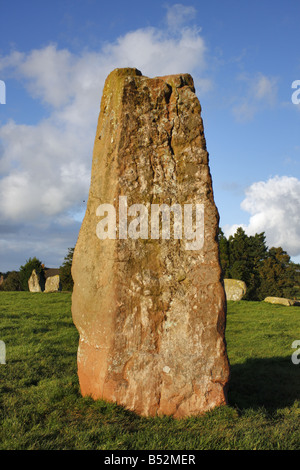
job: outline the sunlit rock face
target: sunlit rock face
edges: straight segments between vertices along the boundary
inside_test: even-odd
[[[217,237],[218,229],[218,214],[214,201],[200,106],[191,76],[187,74],[152,78],[144,77],[137,69],[115,69],[107,78],[104,88],[94,147],[90,189],[86,212],[75,249],[72,268],[74,283],[72,302],[73,320],[80,334],[78,353],[78,373],[82,394],[115,402],[143,416],[166,415],[181,417],[196,415],[225,403],[229,369],[224,336],[226,313],[225,293],[221,277]],[[166,210],[157,231],[155,218],[164,204]],[[188,206],[193,208],[193,224],[188,227]],[[168,207],[170,216],[169,235],[166,229],[168,222]]]

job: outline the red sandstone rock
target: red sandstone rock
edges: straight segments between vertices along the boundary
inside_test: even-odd
[[[226,314],[225,292],[222,284],[217,242],[218,214],[214,201],[200,106],[194,91],[193,79],[189,74],[152,78],[145,77],[135,69],[116,69],[108,76],[104,88],[94,148],[90,191],[86,212],[74,253],[72,271],[74,286],[72,301],[73,320],[80,334],[78,353],[78,373],[82,394],[115,402],[142,415],[172,415],[176,417],[195,415],[226,403],[226,390],[229,373],[229,368],[224,337]],[[151,204],[204,205],[204,244],[200,249],[188,250],[185,239],[165,239],[137,238],[120,238],[119,216],[118,209],[120,196],[126,196],[128,205],[142,204],[149,209],[149,221]],[[109,203],[116,208],[116,239],[99,239],[96,232],[100,220],[98,206]]]

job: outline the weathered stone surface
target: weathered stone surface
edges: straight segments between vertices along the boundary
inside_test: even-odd
[[[195,415],[225,403],[229,371],[224,335],[226,316],[226,304],[218,253],[218,213],[214,203],[211,178],[199,102],[195,94],[192,77],[186,74],[149,79],[135,69],[116,69],[108,77],[105,84],[94,147],[90,192],[85,217],[81,227],[73,258],[72,273],[74,284],[72,299],[72,313],[74,322],[80,334],[78,353],[78,373],[82,394],[115,402],[142,415],[172,415],[176,417]],[[127,196],[129,207],[134,203],[143,204],[150,209],[150,204],[204,204],[204,246],[197,250],[187,250],[185,239],[147,239],[119,238],[120,230],[116,234],[116,239],[98,239],[95,228],[101,218],[95,214],[99,204],[111,204],[116,207],[117,227],[119,219],[118,208],[119,196]]]
[[[241,300],[246,293],[247,288],[245,282],[240,280],[232,279],[224,279],[224,284],[226,296],[227,300],[237,301]]]
[[[53,275],[55,276],[50,276],[46,278],[45,287],[45,292],[56,292],[61,290],[60,276],[58,275]]]
[[[34,269],[28,281],[28,285],[30,293],[31,292],[42,292],[42,284],[40,276],[37,274],[35,269]]]
[[[275,297],[266,297],[264,300],[265,302],[274,304],[278,304],[288,306],[299,306],[300,304],[300,302],[295,300],[285,298]]]

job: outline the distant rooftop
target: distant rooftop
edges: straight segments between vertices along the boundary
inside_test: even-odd
[[[44,268],[45,277],[47,280],[47,278],[52,276],[59,275],[60,273],[60,272],[59,268]]]

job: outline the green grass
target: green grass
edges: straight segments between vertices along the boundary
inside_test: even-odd
[[[78,383],[76,361],[78,334],[73,324],[70,311],[71,297],[70,293],[43,294],[0,292],[0,339],[6,343],[6,365],[0,365],[0,450],[56,449],[157,450],[237,449],[300,449],[300,365],[294,365],[291,360],[292,342],[300,337],[300,308],[279,306],[257,302],[229,302],[226,334],[231,370],[228,406],[219,408],[199,417],[177,420],[168,417],[156,418],[142,418],[116,405],[81,397]]]

